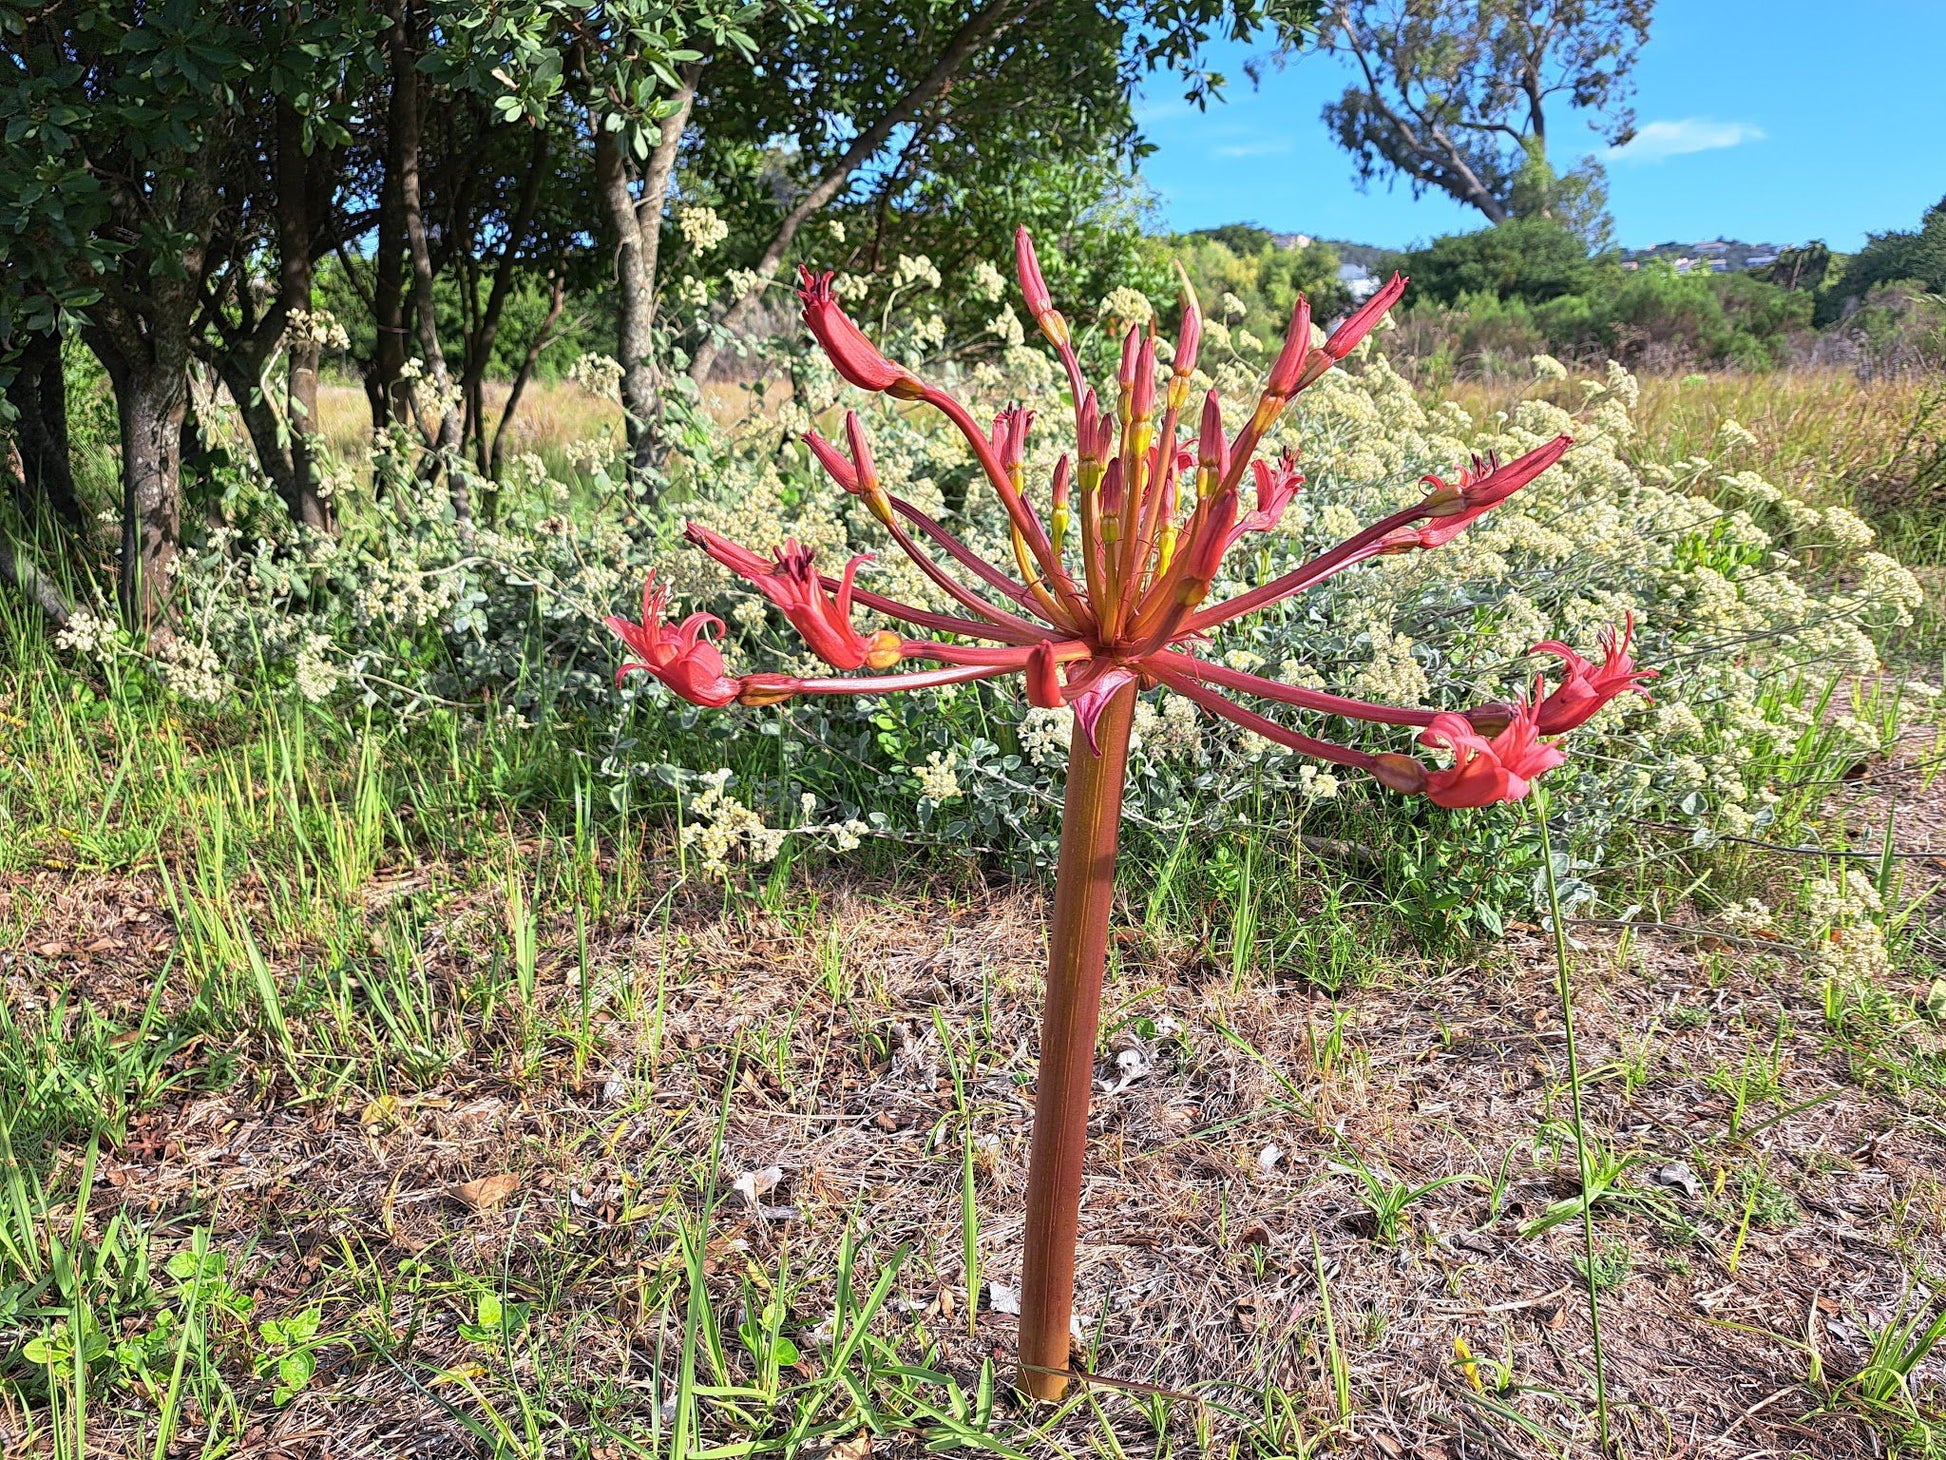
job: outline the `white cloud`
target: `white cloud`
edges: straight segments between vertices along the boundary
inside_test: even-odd
[[[1292,142],[1287,138],[1265,138],[1216,146],[1211,149],[1211,156],[1221,159],[1237,159],[1285,154],[1292,150]]]
[[[1765,139],[1765,133],[1756,125],[1740,122],[1720,122],[1705,118],[1687,118],[1679,120],[1656,120],[1641,126],[1627,144],[1607,149],[1607,156],[1613,160],[1631,162],[1655,162],[1682,155],[1728,148]]]

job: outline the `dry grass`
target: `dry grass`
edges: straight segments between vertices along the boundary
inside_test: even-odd
[[[1700,456],[1720,461],[1726,469],[1750,469],[1811,500],[1852,502],[1884,485],[1903,445],[1943,390],[1939,381],[1913,375],[1863,380],[1851,371],[1805,369],[1749,375],[1727,373],[1681,376],[1642,375],[1636,417],[1638,452],[1644,461],[1668,462]],[[1574,383],[1486,382],[1460,380],[1442,391],[1477,416],[1511,408],[1523,399],[1539,396],[1570,406],[1580,405],[1580,391]],[[1757,436],[1756,450],[1728,448],[1718,432],[1725,421],[1736,422]],[[1932,421],[1935,436],[1943,423]]]
[[[525,392],[508,438],[508,454],[535,453],[557,471],[566,460],[569,447],[589,440],[622,441],[624,417],[619,403],[564,382],[532,384]],[[369,460],[371,409],[362,387],[351,384],[326,384],[320,388],[319,413],[326,440],[339,459],[362,466]],[[753,409],[777,409],[776,399],[760,407],[745,384],[730,382],[709,385],[705,398],[713,415],[726,424],[746,418]],[[489,382],[486,387],[488,431],[496,430],[509,392],[505,383]]]

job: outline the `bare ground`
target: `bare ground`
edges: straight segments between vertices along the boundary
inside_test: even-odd
[[[855,1234],[861,1287],[906,1252],[875,1333],[898,1354],[971,1383],[983,1358],[1005,1368],[1014,1340],[1005,1291],[1017,1285],[1044,904],[1037,891],[948,875],[890,886],[813,875],[788,916],[685,891],[667,919],[597,928],[591,950],[594,1055],[583,1065],[566,1031],[579,1019],[572,927],[546,927],[535,1018],[503,1006],[489,1026],[464,1006],[491,909],[468,903],[457,868],[421,868],[376,892],[428,907],[424,951],[448,1067],[352,1066],[300,1103],[286,1076],[240,1049],[220,1092],[174,1093],[230,1054],[192,1042],[159,1071],[158,1097],[100,1164],[90,1228],[125,1206],[169,1249],[208,1224],[261,1319],[318,1305],[327,1334],[316,1380],[281,1410],[250,1371],[251,1330],[236,1324],[224,1368],[243,1410],[241,1454],[331,1457],[486,1453],[458,1418],[533,1402],[594,1455],[634,1454],[665,1439],[684,1313],[679,1221],[697,1216],[712,1178],[721,1198],[708,1225],[709,1290],[737,1381],[751,1364],[733,1336],[746,1295],[779,1287],[804,1356],[790,1382],[818,1374],[841,1233]],[[1333,1429],[1332,1351],[1343,1355],[1352,1410],[1333,1440],[1338,1453],[1433,1456],[1592,1453],[1594,1392],[1578,1218],[1527,1237],[1519,1229],[1576,1191],[1551,940],[1522,926],[1487,961],[1382,961],[1380,978],[1331,1002],[1292,972],[1236,984],[1195,945],[1157,946],[1129,924],[1110,983],[1077,1290],[1085,1331],[1076,1360],[1106,1379],[1170,1391],[1172,1445],[1244,1438],[1246,1454],[1293,1451],[1295,1437]],[[1584,931],[1573,968],[1589,1130],[1631,1164],[1595,1222],[1608,1388],[1628,1454],[1643,1456],[1879,1455],[1900,1430],[1845,1387],[1923,1273],[1946,1266],[1942,1040],[1914,1011],[1924,990],[1888,989],[1896,1016],[1871,1039],[1831,1029],[1820,976],[1792,950]],[[172,938],[154,885],[49,871],[16,880],[4,894],[30,933],[0,968],[18,1010],[59,997],[135,1022]],[[1082,1453],[1109,1428],[1134,1455],[1158,1448],[1138,1390],[1112,1389],[1039,1435],[1004,1396],[993,1428],[1030,1451]],[[482,1290],[534,1303],[531,1343],[487,1349],[462,1334]],[[1411,1202],[1386,1241],[1348,1168],[1361,1161],[1382,1185],[1467,1176]],[[148,1453],[139,1396],[94,1421],[99,1453]],[[980,1280],[969,1319],[960,1206],[967,1137],[974,1153]],[[762,1436],[767,1422],[704,1400],[706,1443]],[[756,1205],[728,1188],[738,1174],[780,1170]],[[1931,1411],[1943,1373],[1935,1359],[1914,1374],[1913,1395]],[[919,1453],[931,1427],[882,1434],[880,1450]],[[214,1420],[191,1407],[186,1442]],[[76,1159],[49,1186],[74,1191]]]

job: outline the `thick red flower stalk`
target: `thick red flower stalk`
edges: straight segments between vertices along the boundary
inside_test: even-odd
[[[669,624],[651,579],[640,625],[608,620],[639,657],[629,662],[700,705],[772,705],[800,695],[885,693],[1020,674],[1031,704],[1073,708],[1075,720],[1055,901],[1028,1193],[1020,1339],[1020,1383],[1037,1397],[1059,1398],[1071,1373],[1068,1350],[1082,1166],[1129,735],[1137,689],[1162,686],[1284,747],[1368,774],[1390,789],[1459,809],[1524,798],[1534,779],[1566,758],[1547,737],[1572,729],[1652,675],[1630,658],[1631,625],[1604,633],[1599,667],[1558,641],[1535,646],[1563,664],[1559,686],[1462,714],[1379,704],[1283,684],[1204,658],[1210,631],[1379,556],[1437,548],[1552,466],[1572,444],[1564,435],[1508,463],[1477,459],[1450,481],[1427,476],[1424,497],[1289,572],[1226,600],[1208,601],[1229,552],[1251,534],[1274,530],[1303,482],[1292,454],[1261,460],[1257,449],[1293,398],[1345,358],[1399,299],[1407,281],[1396,276],[1316,347],[1303,299],[1249,418],[1231,434],[1213,391],[1186,417],[1202,322],[1185,278],[1182,329],[1169,375],[1158,383],[1155,333],[1128,332],[1113,392],[1089,389],[1064,317],[1054,308],[1027,231],[1016,234],[1018,275],[1028,309],[1065,368],[1075,415],[1075,451],[1060,458],[1041,508],[1031,498],[1022,463],[1034,413],[1005,410],[987,431],[958,400],[883,356],[832,298],[829,275],[801,274],[805,322],[843,377],[856,387],[937,408],[962,434],[1008,517],[1013,561],[989,563],[935,520],[881,486],[861,422],[848,412],[845,449],[807,432],[814,456],[842,490],[857,496],[953,608],[924,609],[856,586],[857,556],[833,579],[793,542],[765,558],[693,523],[688,538],[764,594],[833,669],[886,671],[906,659],[939,667],[900,674],[729,677],[703,629],[722,626],[703,613]],[[1230,697],[1236,694],[1334,717],[1417,729],[1419,744],[1451,758],[1442,768],[1400,751],[1372,752],[1293,731]],[[850,619],[854,603],[924,636],[859,632]]]

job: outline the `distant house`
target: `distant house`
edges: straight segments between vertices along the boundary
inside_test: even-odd
[[[1686,274],[1692,270],[1697,261],[1687,256],[1680,256],[1672,261],[1675,269],[1680,274]]]
[[[1379,280],[1366,268],[1354,263],[1344,263],[1337,269],[1337,279],[1343,284],[1354,303],[1362,303],[1380,288]]]
[[[1309,235],[1301,233],[1272,234],[1273,243],[1280,249],[1305,249],[1312,246],[1314,239]]]
[[[1694,245],[1696,252],[1706,254],[1723,253],[1727,250],[1729,245],[1725,242],[1720,240],[1714,240]]]
[[[1745,261],[1745,265],[1752,268],[1765,266],[1775,263],[1780,255],[1774,252],[1766,252],[1749,255]]]
[[[1708,261],[1711,272],[1729,272],[1730,266],[1726,259],[1719,258]]]

